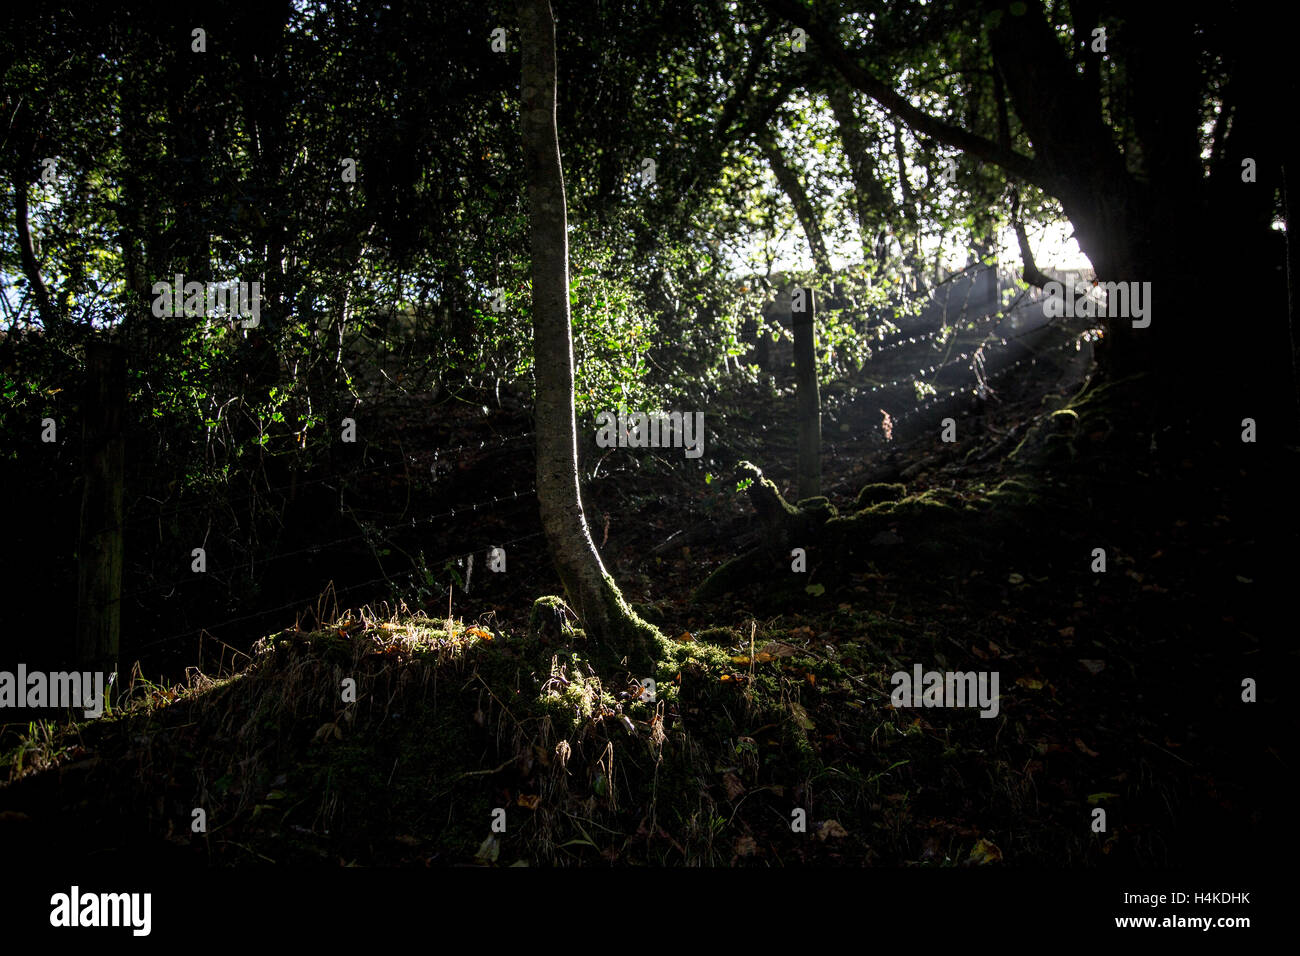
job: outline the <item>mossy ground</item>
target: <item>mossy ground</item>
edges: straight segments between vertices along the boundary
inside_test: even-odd
[[[600,671],[583,655],[581,632],[570,631],[567,645],[554,645],[539,632],[513,635],[419,619],[343,623],[317,632],[287,632],[267,639],[243,672],[215,683],[196,675],[188,687],[142,686],[106,719],[62,726],[38,747],[42,766],[32,770],[35,741],[8,756],[13,778],[3,789],[7,826],[17,836],[78,846],[85,855],[164,855],[169,861],[386,864],[635,862],[664,864],[837,857],[855,841],[803,842],[786,824],[796,806],[809,809],[811,829],[820,833],[814,795],[819,777],[818,727],[844,723],[818,714],[820,689],[851,686],[845,665],[756,634],[752,642],[725,632],[665,643],[653,703],[640,701],[639,674]],[[902,735],[894,716],[873,711],[861,734]],[[191,832],[192,810],[206,813],[206,833]],[[493,832],[493,814],[504,809],[505,831]],[[349,679],[355,680],[356,700],[342,698]]]
[[[836,509],[825,499],[782,508],[809,541],[809,573],[794,575],[785,556],[707,604],[660,598],[636,610],[662,633],[649,666],[592,647],[559,598],[543,598],[517,626],[484,627],[417,616],[355,620],[267,637],[240,673],[166,688],[138,681],[109,718],[34,729],[4,760],[10,782],[0,785],[0,842],[74,857],[226,864],[252,862],[384,865],[783,865],[823,863],[938,866],[1003,862],[1054,866],[1207,862],[1257,838],[1249,809],[1280,784],[1271,768],[1284,731],[1237,703],[1239,676],[1266,663],[1250,583],[1258,575],[1241,512],[1212,518],[1222,499],[1248,505],[1245,481],[1225,485],[1202,507],[1169,489],[1204,479],[1177,457],[1152,458],[1143,441],[1109,437],[1127,407],[1095,399],[1040,418],[1007,461],[955,480],[925,471],[904,486],[877,483]],[[926,669],[999,672],[999,712],[892,708],[890,675],[919,663]],[[1042,467],[1026,450],[1056,434],[1072,471]],[[1147,470],[1152,482],[1116,491],[1115,477]],[[1110,564],[1104,576],[1089,570],[1093,547],[1105,547]],[[1111,812],[1107,833],[1089,827],[1095,805]],[[655,680],[655,701],[641,701],[643,678]],[[193,832],[194,809],[206,812],[206,832]]]

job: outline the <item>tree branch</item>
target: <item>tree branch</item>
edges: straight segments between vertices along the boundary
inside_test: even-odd
[[[1052,184],[1032,158],[1000,146],[989,139],[939,119],[913,106],[901,95],[862,66],[854,55],[841,46],[828,25],[813,18],[809,10],[796,0],[764,0],[769,9],[803,28],[818,45],[826,59],[846,81],[866,94],[913,129],[979,159],[995,164],[1011,175],[1051,192]]]
[[[817,271],[827,277],[831,274],[831,264],[821,227],[820,216],[797,173],[786,161],[770,129],[765,129],[757,135],[756,140],[778,183],[789,199],[804,230]]]
[[[42,277],[36,256],[30,230],[28,206],[29,198],[28,182],[23,170],[19,168],[12,177],[15,193],[16,230],[23,273],[35,299],[42,325],[48,333],[57,331],[61,325],[61,319]]]

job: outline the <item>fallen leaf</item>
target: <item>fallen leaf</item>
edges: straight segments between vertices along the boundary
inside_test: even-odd
[[[337,739],[342,739],[342,734],[341,730],[337,724],[332,722],[328,722],[319,727],[312,740],[327,740],[331,735]]]
[[[848,837],[848,833],[843,826],[833,819],[822,823],[817,831],[816,835],[819,840],[824,841],[832,838],[836,839]]]
[[[1099,754],[1088,747],[1080,738],[1076,738],[1075,741],[1076,746],[1080,751],[1089,756],[1094,758],[1099,756]]]
[[[997,846],[987,839],[981,838],[972,848],[967,862],[977,865],[985,865],[1002,861],[1002,852]]]
[[[1104,660],[1094,659],[1079,659],[1079,662],[1092,674],[1097,674],[1104,670],[1106,665]]]

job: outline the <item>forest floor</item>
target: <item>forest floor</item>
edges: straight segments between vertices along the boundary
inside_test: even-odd
[[[601,665],[581,632],[532,603],[555,588],[530,498],[438,522],[437,546],[506,544],[507,574],[464,567],[449,610],[432,588],[398,609],[330,613],[266,637],[237,668],[177,683],[130,680],[128,703],[96,722],[36,726],[6,757],[9,781],[0,785],[0,843],[105,860],[390,865],[906,865],[1156,866],[1240,861],[1275,831],[1269,805],[1290,778],[1295,719],[1278,720],[1262,678],[1290,663],[1269,640],[1264,533],[1292,507],[1273,494],[1294,462],[1246,457],[1231,439],[1206,444],[1177,427],[1136,430],[1138,391],[1084,382],[1085,360],[1066,351],[1061,360],[1006,381],[977,409],[952,406],[959,442],[942,442],[936,409],[913,417],[901,392],[842,402],[828,418],[823,485],[838,517],[808,522],[807,571],[792,572],[788,549],[761,557],[771,539],[732,477],[737,460],[751,458],[785,492],[791,481],[793,400],[787,391],[756,387],[705,414],[748,436],[695,462],[625,451],[586,461],[588,518],[605,561],[630,602],[669,639],[654,674]],[[529,486],[531,459],[486,450],[426,468],[438,506]],[[892,675],[933,670],[997,674],[997,708],[894,707]],[[437,436],[442,443],[511,439],[522,423],[506,417]],[[750,548],[761,552],[742,577],[709,597],[697,591],[709,573]],[[1242,703],[1242,679],[1261,680],[1261,705]],[[645,678],[657,682],[654,702],[637,699]]]

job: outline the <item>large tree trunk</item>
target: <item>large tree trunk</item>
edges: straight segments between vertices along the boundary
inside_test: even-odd
[[[1270,59],[1264,51],[1240,58],[1223,109],[1231,112],[1231,133],[1207,181],[1195,135],[1199,119],[1196,49],[1188,21],[1137,5],[1126,11],[1121,40],[1134,51],[1128,56],[1132,129],[1141,148],[1135,173],[1117,147],[1096,93],[1067,60],[1038,5],[1030,5],[1023,15],[1005,16],[991,33],[993,57],[1036,153],[1035,166],[1051,184],[1100,280],[1151,282],[1151,327],[1137,330],[1127,318],[1107,321],[1107,342],[1099,354],[1105,372],[1115,377],[1152,371],[1157,403],[1167,412],[1221,408],[1237,419],[1276,406],[1280,383],[1291,381],[1286,367],[1271,361],[1285,352],[1278,321],[1244,328],[1239,313],[1273,317],[1285,314],[1282,257],[1270,229],[1272,198],[1280,177],[1280,162],[1259,107],[1271,93],[1259,61]],[[1258,182],[1241,182],[1241,160],[1256,159]]]
[[[583,623],[589,638],[642,666],[652,662],[658,632],[631,612],[601,561],[584,518],[578,477],[574,391],[574,371],[569,304],[566,200],[555,116],[556,73],[553,18],[548,0],[522,0],[519,4],[522,59],[522,127],[528,187],[532,259],[532,292],[535,372],[536,484],[542,523],[553,559],[570,602]]]

